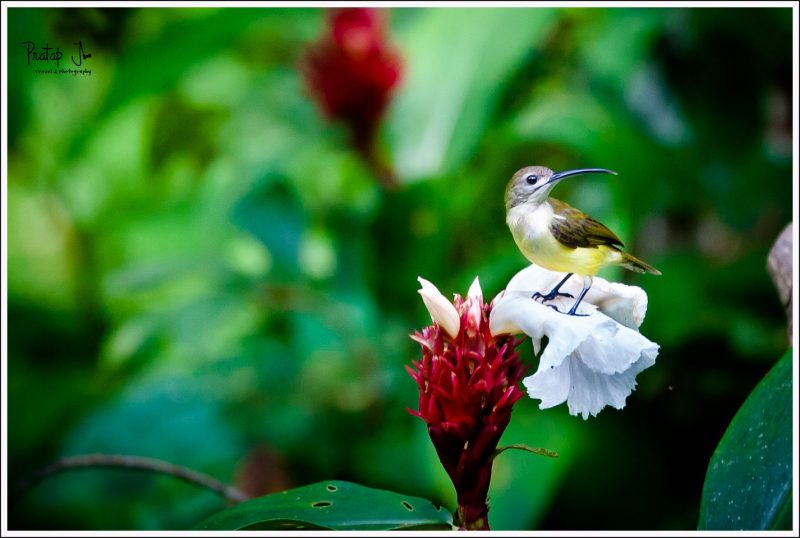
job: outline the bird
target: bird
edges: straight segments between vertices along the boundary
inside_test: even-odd
[[[577,316],[576,309],[592,285],[592,277],[603,267],[617,265],[636,272],[660,275],[660,271],[645,262],[622,250],[624,246],[618,236],[603,224],[564,202],[548,196],[554,187],[565,178],[586,174],[600,173],[618,175],[614,171],[601,168],[585,168],[556,172],[544,166],[529,166],[519,169],[508,182],[505,191],[506,221],[517,247],[530,262],[550,270],[568,274],[547,294],[533,293],[532,299],[540,299],[543,304],[560,296],[575,298],[571,294],[560,292],[560,288],[575,273],[583,278],[583,288],[567,314]],[[561,313],[554,305],[546,305]]]

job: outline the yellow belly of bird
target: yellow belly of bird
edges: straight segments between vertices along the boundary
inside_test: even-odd
[[[534,238],[529,236],[520,241],[515,235],[515,240],[518,246],[527,259],[540,266],[553,271],[589,276],[595,275],[602,267],[618,263],[622,260],[621,254],[615,249],[600,245],[595,248],[569,248],[558,242],[552,234],[544,234]]]

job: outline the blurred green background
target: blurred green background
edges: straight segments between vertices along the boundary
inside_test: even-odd
[[[400,188],[386,190],[351,146],[343,125],[325,120],[304,89],[297,65],[299,54],[325,31],[322,9],[8,9],[8,458],[10,487],[57,457],[92,452],[121,453],[160,458],[194,468],[257,494],[338,478],[427,498],[455,509],[452,487],[439,464],[422,422],[405,411],[418,405],[416,387],[404,369],[419,349],[406,335],[431,321],[416,291],[418,274],[434,282],[445,295],[465,292],[476,274],[490,298],[525,264],[504,222],[503,191],[507,179],[522,165],[542,164],[554,169],[607,167],[619,177],[589,176],[564,183],[554,194],[615,229],[629,250],[662,270],[661,278],[608,269],[603,276],[642,286],[649,294],[649,311],[641,331],[662,347],[656,365],[643,373],[623,412],[609,408],[587,421],[568,415],[564,406],[540,412],[532,399],[520,400],[501,444],[522,443],[556,450],[557,461],[510,450],[496,461],[490,497],[492,529],[694,529],[708,459],[741,402],[787,347],[785,314],[765,268],[768,248],[791,216],[791,9],[440,9],[396,8],[389,13],[388,39],[404,58],[404,76],[381,127],[381,141],[400,178]],[[225,505],[215,494],[164,476],[99,468],[50,477],[18,499],[10,513],[10,529],[185,529]],[[25,41],[62,46],[65,65],[78,38],[91,55],[92,76],[38,76],[26,62]]]

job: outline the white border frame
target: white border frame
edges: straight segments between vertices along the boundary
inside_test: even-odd
[[[296,2],[286,1],[264,2],[223,1],[191,2],[145,1],[93,2],[89,1],[59,2],[36,1],[30,2],[10,1],[2,3],[1,49],[2,53],[2,111],[8,110],[7,13],[8,7],[133,7],[137,8],[158,7],[341,7],[354,5],[376,7],[652,7],[787,7],[793,10],[793,117],[792,130],[793,162],[793,239],[796,250],[798,243],[798,201],[800,195],[798,184],[798,105],[800,89],[798,85],[798,3],[789,1],[759,1],[723,2],[706,0],[693,2],[661,1],[644,2],[640,1],[623,2],[615,1],[534,2],[496,1],[453,2],[433,1],[364,1]],[[8,389],[7,366],[7,337],[8,333],[7,312],[7,221],[8,135],[7,114],[2,116],[2,185],[2,286],[0,290],[0,342],[2,346],[2,470],[0,474],[3,501],[0,507],[0,530],[3,536],[162,536],[231,536],[231,532],[174,531],[8,531],[7,488],[7,399]],[[596,536],[600,537],[635,536],[731,536],[735,532],[727,531],[470,531],[475,535],[508,536]],[[795,536],[798,530],[798,435],[796,430],[793,440],[793,531],[735,531],[736,536]],[[438,536],[450,533],[429,531],[393,531],[379,532],[335,531],[337,536],[383,535],[392,536]],[[236,531],[236,536],[319,536],[322,531]],[[793,340],[796,348],[798,341],[798,264],[793,265]],[[798,426],[798,361],[795,354],[793,361],[793,421]]]

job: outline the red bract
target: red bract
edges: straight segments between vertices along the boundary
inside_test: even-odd
[[[351,131],[357,149],[362,152],[372,151],[376,130],[390,101],[393,90],[401,80],[402,66],[400,56],[388,45],[384,34],[385,16],[382,10],[363,8],[346,8],[329,10],[326,33],[314,44],[307,49],[302,59],[301,66],[307,88],[327,117],[345,122]]]
[[[487,498],[495,449],[510,419],[513,405],[524,395],[518,384],[527,371],[514,349],[523,341],[508,335],[493,337],[489,328],[490,305],[484,304],[479,294],[464,299],[457,295],[453,304],[461,319],[458,333],[453,339],[437,322],[411,335],[422,347],[422,360],[412,362],[415,368],[406,367],[420,388],[419,411],[408,410],[424,420],[440,460],[454,484],[457,493],[458,505],[455,521],[459,527],[467,529],[489,529]]]

